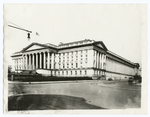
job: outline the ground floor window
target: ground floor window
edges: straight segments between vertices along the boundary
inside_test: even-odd
[[[68,71],[66,71],[66,75],[68,75]]]
[[[80,71],[80,75],[82,75],[82,71]]]
[[[85,69],[85,75],[87,75],[87,71]]]
[[[71,74],[72,76],[72,72],[71,70]]]
[[[77,75],[77,71],[75,71],[75,75]]]

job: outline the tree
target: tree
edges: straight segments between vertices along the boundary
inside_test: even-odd
[[[11,73],[12,69],[12,66],[10,65],[8,65],[8,73]]]

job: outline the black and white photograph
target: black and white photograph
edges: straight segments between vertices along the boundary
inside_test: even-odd
[[[148,5],[146,4],[34,4],[16,4],[5,3],[3,6],[4,22],[4,54],[4,87],[5,105],[4,110],[8,113],[29,113],[27,114],[46,111],[45,112],[50,113],[59,110],[62,112],[68,110],[68,113],[75,113],[78,111],[88,111],[86,114],[92,111],[101,112],[105,112],[113,110],[119,111],[132,110],[132,114],[138,113],[145,107],[147,99],[146,95],[147,90],[142,91],[142,88],[148,86],[144,83],[148,80],[148,76],[143,74],[146,72],[144,63],[142,62],[148,59],[143,59],[143,55],[148,56],[144,53],[148,36],[148,28],[147,30],[148,20],[147,11]]]

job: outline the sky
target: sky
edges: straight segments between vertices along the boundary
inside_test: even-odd
[[[70,42],[82,40],[87,39],[91,39],[97,41],[102,41],[109,50],[133,62],[141,64],[142,56],[141,58],[142,50],[142,41],[146,40],[147,28],[146,30],[147,22],[147,9],[146,5],[136,4],[5,4],[4,7],[4,58],[5,56],[4,62],[11,64],[12,62],[11,57],[12,53],[19,51],[33,42],[42,43],[42,44],[47,43],[51,43],[57,45],[61,42],[65,43],[66,42]],[[32,31],[31,38],[29,41],[27,38],[27,32],[9,27],[7,25],[12,25],[20,27]],[[39,36],[36,35],[36,32],[38,32]]]

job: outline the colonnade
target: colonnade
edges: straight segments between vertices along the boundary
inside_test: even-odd
[[[43,69],[53,69],[54,67],[54,53],[51,53],[46,51],[44,52],[33,53],[25,54],[23,56],[23,68],[24,70],[28,70]]]
[[[36,51],[32,53],[27,53],[23,54],[21,58],[22,58],[22,67],[21,69],[27,70],[44,69],[67,69],[78,68],[82,68],[93,67],[99,69],[106,69],[106,54],[100,52],[95,50],[79,50],[81,51],[76,52],[78,51],[71,52],[59,53],[58,54],[47,51],[37,52]]]
[[[94,67],[98,69],[106,69],[106,54],[102,53],[98,51],[95,51],[94,58]]]

